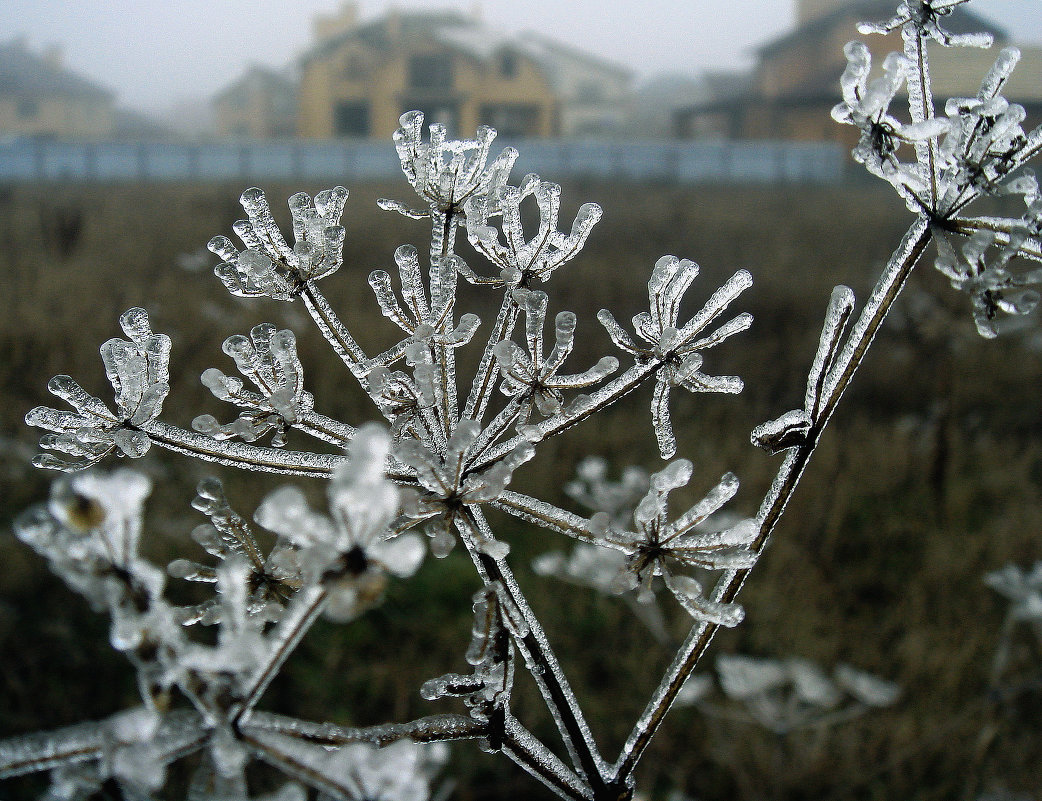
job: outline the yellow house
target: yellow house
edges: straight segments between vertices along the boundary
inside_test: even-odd
[[[870,46],[877,66],[889,51],[902,51],[901,34],[859,36],[856,25],[862,21],[884,21],[894,16],[894,0],[797,0],[797,28],[762,46],[748,88],[741,94],[723,96],[680,111],[675,122],[679,135],[694,138],[721,138],[838,141],[853,146],[859,133],[850,126],[840,125],[831,120],[830,109],[840,101],[839,79],[847,64],[842,50],[846,42],[860,38]],[[943,113],[944,99],[957,96],[974,96],[1002,46],[1010,43],[1006,32],[959,5],[941,24],[953,33],[984,32],[992,34],[996,45],[990,49],[930,47],[930,72],[938,110]],[[1042,49],[1029,47],[1002,94],[1027,108],[1029,123],[1042,121]]]
[[[0,135],[42,136],[60,138],[107,138],[114,134],[116,128],[115,93],[63,68],[61,48],[53,47],[41,54],[33,53],[21,39],[0,43]]]
[[[559,133],[559,103],[546,74],[524,47],[493,31],[472,17],[452,12],[389,12],[385,16],[357,25],[354,6],[347,3],[338,16],[320,19],[315,26],[319,41],[301,60],[298,106],[298,134],[307,137],[388,137],[398,126],[399,115],[412,109],[422,110],[429,122],[444,122],[454,135],[471,135],[479,124],[493,125],[505,138],[546,137]]]

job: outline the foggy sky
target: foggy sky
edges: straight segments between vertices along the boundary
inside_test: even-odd
[[[35,49],[55,42],[64,46],[66,66],[118,92],[119,104],[147,111],[163,110],[178,100],[208,96],[233,80],[252,62],[280,68],[294,60],[311,42],[311,19],[315,14],[335,11],[340,0],[108,0],[1,0],[0,5],[0,42],[22,34]],[[400,8],[428,7],[478,11],[485,21],[504,31],[536,30],[633,69],[639,79],[661,72],[696,74],[708,68],[730,68],[750,63],[752,49],[792,27],[792,0],[680,0],[576,2],[555,0],[397,0]],[[1018,41],[1042,42],[1042,0],[978,0],[972,7],[1012,31],[1019,30]],[[385,12],[390,0],[364,0],[358,4],[362,19]]]

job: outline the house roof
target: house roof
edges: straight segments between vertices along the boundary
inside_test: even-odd
[[[376,50],[389,50],[397,38],[426,38],[463,53],[481,62],[486,62],[505,51],[512,51],[529,58],[541,68],[552,84],[561,62],[580,63],[588,68],[607,73],[614,77],[629,81],[633,72],[605,59],[534,33],[511,35],[495,29],[470,16],[454,11],[427,11],[415,12],[393,11],[320,42],[301,57],[302,64],[324,57],[349,41],[355,40]],[[392,31],[397,25],[398,33]]]
[[[780,51],[800,40],[843,24],[852,16],[864,21],[876,22],[890,19],[894,13],[893,0],[849,0],[848,2],[758,47],[755,51],[761,59]],[[992,34],[997,42],[1008,41],[1008,34],[1001,28],[970,11],[963,5],[953,9],[952,13],[944,17],[942,24],[945,29],[955,34],[983,32]]]
[[[290,98],[295,98],[297,90],[296,82],[278,71],[259,65],[254,65],[249,68],[238,78],[213,95],[213,102],[244,102],[248,96],[252,88],[259,87],[275,95],[280,95]]]
[[[54,64],[44,57],[30,51],[23,41],[17,39],[0,43],[0,95],[24,97],[60,96],[68,98],[81,98],[111,102],[116,97],[114,92],[86,78]]]

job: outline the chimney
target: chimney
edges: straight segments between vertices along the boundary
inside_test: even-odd
[[[315,40],[320,42],[335,38],[350,31],[357,26],[358,14],[358,4],[349,0],[347,2],[343,2],[338,10],[330,14],[321,14],[314,16],[312,24],[312,30]]]
[[[388,38],[393,42],[401,39],[402,32],[401,17],[400,12],[396,4],[392,4],[387,13],[387,17],[386,26]]]

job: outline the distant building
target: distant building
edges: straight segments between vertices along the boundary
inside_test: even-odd
[[[22,39],[0,43],[0,135],[42,136],[60,138],[110,138],[116,130],[115,93],[64,68],[61,48],[53,46],[42,53],[32,52]]]
[[[483,123],[495,127],[504,138],[541,137],[599,132],[617,125],[624,112],[618,99],[628,88],[630,73],[606,62],[544,38],[531,35],[513,37],[494,30],[476,18],[455,12],[408,12],[393,10],[381,17],[359,24],[354,4],[347,3],[338,15],[319,18],[314,26],[318,42],[301,60],[298,131],[307,137],[387,137],[398,125],[398,117],[407,110],[421,109],[429,121],[445,122],[455,135],[467,136]]]
[[[261,139],[290,137],[295,135],[297,130],[296,114],[298,89],[296,80],[277,71],[261,66],[253,66],[229,86],[217,93],[211,102],[215,132],[218,136]]]
[[[676,112],[677,135],[690,138],[773,139],[844,142],[851,145],[858,139],[856,130],[832,121],[830,111],[841,99],[839,79],[847,64],[843,51],[845,43],[858,37],[857,23],[889,19],[895,11],[891,0],[797,0],[797,28],[759,48],[751,82],[742,91],[718,93],[712,100],[697,103]],[[976,95],[980,82],[996,58],[999,47],[1010,43],[1005,31],[959,6],[942,23],[952,33],[989,32],[997,45],[991,49],[930,47],[930,77],[938,108],[942,110],[945,98]],[[1042,110],[1042,49],[1023,48],[1024,58],[1002,94],[1028,108],[1029,118],[1038,119]],[[878,64],[888,52],[903,50],[899,31],[885,36],[862,37],[870,47]]]
[[[613,135],[620,132],[627,125],[631,111],[633,72],[609,61],[535,33],[524,33],[517,38],[516,44],[533,59],[547,79],[559,105],[559,133],[566,137],[583,137]]]

